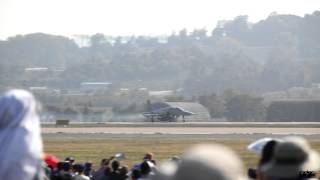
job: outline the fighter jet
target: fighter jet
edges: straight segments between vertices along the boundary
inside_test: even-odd
[[[185,121],[184,117],[187,116],[194,115],[195,113],[182,109],[184,108],[177,107],[173,107],[169,106],[171,107],[166,107],[153,110],[149,112],[146,112],[142,113],[145,117],[153,122],[156,120],[163,121],[169,121],[167,122],[177,121],[177,120],[181,115],[184,123]]]

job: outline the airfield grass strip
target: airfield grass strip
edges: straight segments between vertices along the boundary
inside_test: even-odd
[[[247,145],[252,141],[248,140],[212,140],[204,139],[206,140],[170,139],[132,139],[129,138],[125,139],[44,139],[45,148],[45,152],[53,154],[57,156],[62,160],[68,156],[74,156],[78,162],[84,162],[89,161],[94,163],[95,167],[97,167],[101,159],[112,155],[118,152],[122,152],[126,154],[127,159],[121,163],[131,167],[136,163],[140,162],[146,152],[153,152],[156,158],[159,162],[167,160],[174,155],[180,155],[187,149],[193,145],[198,144],[207,143],[211,144],[216,143],[222,144],[231,148],[241,157],[246,167],[255,167],[259,157],[246,149]],[[320,140],[309,141],[314,149],[320,151]]]

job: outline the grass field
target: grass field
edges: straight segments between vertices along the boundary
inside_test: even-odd
[[[181,155],[185,150],[193,145],[203,143],[217,143],[222,144],[231,148],[239,154],[246,167],[253,167],[257,164],[258,156],[253,153],[249,152],[246,148],[251,141],[247,140],[213,140],[207,139],[203,140],[173,139],[134,139],[126,138],[122,139],[52,139],[44,139],[45,148],[45,152],[53,154],[63,160],[67,156],[74,156],[78,162],[92,161],[96,168],[102,158],[108,157],[118,152],[124,152],[128,158],[122,162],[130,167],[134,164],[140,162],[146,152],[153,152],[155,155],[155,159],[161,162],[169,158],[174,155]],[[310,142],[312,147],[320,151],[320,140],[314,140]]]

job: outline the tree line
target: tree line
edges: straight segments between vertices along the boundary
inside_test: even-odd
[[[261,92],[281,90],[296,86],[309,86],[313,83],[320,83],[320,43],[320,10],[311,14],[307,14],[303,17],[292,15],[284,15],[273,13],[267,18],[256,23],[248,23],[248,16],[243,15],[229,21],[220,21],[212,31],[205,29],[196,29],[190,32],[185,29],[165,37],[136,36],[128,37],[112,37],[101,34],[89,35],[89,45],[81,47],[70,38],[39,33],[11,37],[4,41],[0,41],[0,88],[22,86],[31,86],[36,82],[49,87],[62,89],[73,88],[79,88],[81,82],[88,81],[108,81],[123,87],[135,86],[146,87],[150,89],[182,89],[187,95],[202,95],[214,92],[221,93],[226,89],[231,88],[245,92]],[[39,77],[38,81],[27,79],[23,70],[27,67],[45,67],[62,70],[59,76]]]

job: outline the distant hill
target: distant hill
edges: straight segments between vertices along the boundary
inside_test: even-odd
[[[147,36],[129,37],[112,37],[101,34],[97,34],[86,37],[86,46],[80,46],[71,39],[64,37],[38,33],[12,37],[5,41],[0,41],[0,90],[9,87],[24,87],[29,85],[30,79],[25,75],[24,68],[41,67],[64,70],[57,76],[45,76],[36,78],[45,86],[60,89],[79,88],[81,82],[110,82],[124,86],[131,86],[161,89],[184,89],[185,93],[195,95],[211,92],[220,92],[228,88],[252,92],[262,92],[288,89],[297,86],[305,87],[320,82],[320,35],[320,10],[302,17],[291,15],[272,14],[264,20],[254,23],[248,22],[248,16],[244,15],[239,16],[232,20],[219,22],[214,30],[196,29],[189,33],[184,29],[167,37],[151,37]]]

